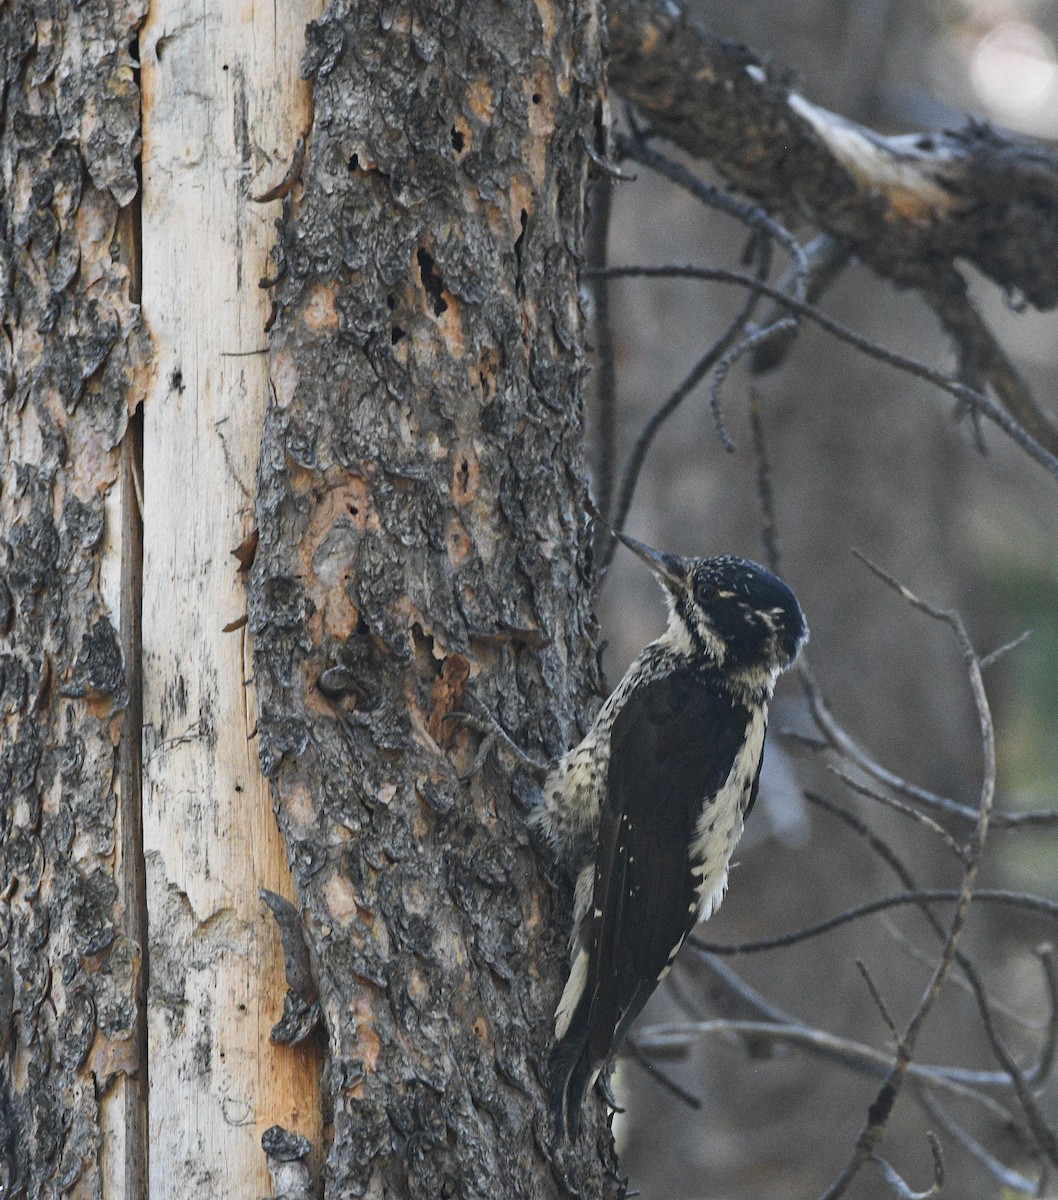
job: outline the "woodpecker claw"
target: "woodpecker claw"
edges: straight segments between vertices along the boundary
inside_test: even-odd
[[[612,1065],[600,1073],[596,1086],[608,1108],[614,1113],[623,1114],[626,1110],[619,1104],[614,1095],[611,1087],[612,1079]]]
[[[465,782],[471,778],[481,769],[488,754],[497,744],[501,744],[512,753],[519,763],[538,783],[542,783],[547,776],[550,768],[539,763],[519,747],[513,739],[492,715],[482,709],[480,716],[464,711],[453,711],[444,716],[443,721],[458,719],[466,725],[482,735],[484,739],[467,774],[459,777],[461,782]]]

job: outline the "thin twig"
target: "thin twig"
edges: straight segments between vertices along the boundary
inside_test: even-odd
[[[947,889],[919,889],[878,898],[850,908],[821,921],[789,933],[768,938],[732,944],[713,943],[694,936],[688,940],[699,949],[724,956],[762,952],[791,946],[828,932],[864,917],[896,907],[959,900],[962,889]],[[997,889],[983,889],[975,891],[974,897],[982,903],[1011,906],[1058,919],[1058,902],[1029,894]]]
[[[851,255],[848,245],[825,233],[815,238],[804,247],[809,269],[806,293],[803,298],[814,305],[838,278],[850,261]],[[759,375],[774,370],[782,364],[795,338],[795,332],[775,336],[755,348],[750,359],[749,369],[752,374]],[[779,279],[776,286],[784,295],[792,294],[797,275],[796,264]],[[780,304],[773,302],[765,310],[762,316],[762,325],[773,326],[785,310]]]
[[[806,656],[802,653],[795,668],[815,723],[831,748],[878,781],[902,795],[936,811],[969,822],[976,821],[977,814],[972,808],[912,784],[883,767],[870,757],[838,723],[823,700],[821,691],[809,666]],[[997,828],[1012,829],[1024,827],[1058,826],[1058,809],[1017,812],[1001,812],[993,814],[993,823]]]
[[[994,650],[981,658],[980,664],[983,671],[1006,655],[1024,644],[1032,635],[1032,630],[1026,630],[1016,638],[998,647]]]
[[[769,1022],[783,1024],[802,1024],[797,1018],[787,1011],[775,1005],[768,1000],[726,964],[723,959],[707,951],[695,948],[695,961],[701,964],[738,1000],[739,1004]],[[689,1013],[695,1021],[703,1019],[695,1012]]]
[[[917,945],[914,940],[902,931],[891,917],[882,915],[881,922],[891,941],[903,951],[911,960],[921,966],[931,968],[934,960],[932,955]],[[1049,1019],[1037,1020],[1028,1018],[1008,1005],[990,997],[990,1002],[993,1012],[1027,1032],[1032,1033],[1040,1033],[1049,1029]],[[970,999],[974,998],[973,989],[966,978],[961,975],[953,974],[949,981],[959,988]],[[940,923],[934,922],[934,926]]]
[[[640,137],[631,139],[616,135],[616,146],[622,155],[640,163],[673,182],[706,205],[732,216],[744,224],[769,236],[784,248],[794,260],[791,293],[796,300],[806,299],[810,266],[806,251],[791,232],[761,207],[737,198],[729,192],[707,183],[681,164],[653,149]]]
[[[830,764],[828,769],[847,786],[861,795],[884,805],[910,818],[929,830],[941,839],[960,862],[966,862],[966,851],[947,830],[932,818],[907,804],[873,788],[863,781],[857,779],[837,765]]]
[[[623,531],[641,470],[648,451],[660,428],[735,342],[752,317],[760,298],[756,292],[751,292],[737,315],[722,335],[698,361],[673,392],[646,422],[630,453],[623,473],[616,506],[611,523],[615,531]],[[758,272],[761,284],[766,276],[770,260],[766,242],[761,245]],[[600,569],[604,570],[611,559],[617,542],[611,538],[606,549],[600,553]]]
[[[927,1190],[916,1193],[887,1161],[875,1153],[869,1154],[869,1159],[880,1168],[892,1192],[901,1200],[929,1200],[941,1191],[944,1181],[944,1163],[939,1141],[931,1131],[927,1131],[926,1136],[933,1157],[934,1169],[933,1183]]]
[[[760,516],[760,536],[765,555],[766,566],[778,575],[781,569],[781,552],[771,476],[771,469],[765,436],[762,407],[759,392],[754,388],[750,388],[750,407],[749,405],[753,453],[756,464],[756,486]]]
[[[834,336],[856,347],[864,353],[925,381],[976,407],[1050,474],[1058,478],[1058,458],[1043,446],[991,398],[923,362],[891,350],[837,322],[812,304],[798,300],[743,273],[723,268],[666,265],[662,266],[630,266],[605,268],[609,278],[690,278],[754,288],[763,295],[775,300],[791,312],[808,318]],[[586,276],[593,277],[599,272],[585,271]]]
[[[1058,1163],[1058,1138],[1041,1111],[1030,1080],[1016,1061],[999,1033],[983,983],[975,970],[967,970],[964,962],[963,969],[974,993],[988,1040],[993,1053],[1010,1078],[1010,1083],[1024,1112],[1029,1133],[1039,1154],[1053,1163]],[[1045,1062],[1047,1057],[1045,1047],[1041,1062]]]
[[[889,1030],[894,1042],[899,1044],[900,1034],[887,1005],[870,973],[866,963],[861,959],[856,959],[856,966],[865,982],[884,1022]]]
[[[648,1074],[682,1103],[696,1111],[702,1109],[702,1102],[700,1098],[685,1089],[645,1055],[640,1048],[637,1039],[627,1038],[625,1044],[630,1057]]]
[[[892,1053],[797,1022],[778,1022],[720,1018],[712,1018],[702,1021],[662,1023],[637,1028],[638,1047],[642,1053],[668,1053],[684,1049],[695,1039],[711,1035],[734,1036],[752,1042],[791,1045],[876,1077],[884,1077],[891,1072]],[[911,1063],[908,1070],[911,1077],[965,1100],[972,1101],[998,1119],[1012,1121],[1011,1114],[1005,1107],[974,1084],[958,1079],[950,1068]]]
[[[1031,1087],[1041,1086],[1049,1076],[1058,1050],[1058,972],[1056,968],[1053,944],[1047,943],[1036,948],[1035,952],[1043,972],[1048,995],[1049,1009],[1046,1037],[1036,1067],[1026,1073],[1026,1081]]]
[[[593,335],[595,344],[596,458],[596,493],[598,506],[606,520],[610,519],[617,458],[617,391],[616,368],[610,301],[610,281],[604,276],[596,279],[592,289],[594,305]],[[612,206],[612,183],[604,179],[597,182],[592,189],[591,219],[588,223],[587,260],[592,267],[602,267],[607,262],[609,230]]]
[[[1034,1181],[1005,1166],[963,1128],[940,1104],[929,1088],[918,1085],[918,1098],[932,1118],[943,1128],[945,1132],[974,1158],[1003,1186],[1033,1196],[1042,1196],[1046,1181],[1046,1174],[1041,1174],[1040,1180]]]
[[[675,970],[667,978],[667,990],[669,995],[685,1015],[692,1020],[704,1020],[703,1007],[699,1002],[701,998],[693,994],[684,983],[681,972]]]
[[[965,353],[964,348],[957,345],[955,377],[970,388],[983,393],[987,388],[987,382],[976,368],[970,356]],[[956,401],[954,416],[957,422],[966,417],[970,423],[975,447],[983,458],[988,455],[988,447],[984,435],[983,425],[980,413],[964,401]]]
[[[787,330],[793,331],[797,324],[795,318],[787,316],[769,326],[751,331],[718,362],[714,370],[709,389],[711,410],[715,427],[726,450],[732,454],[736,449],[724,426],[720,394],[730,368],[744,355],[773,337]]]

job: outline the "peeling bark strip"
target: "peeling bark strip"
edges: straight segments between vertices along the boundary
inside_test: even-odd
[[[809,103],[745,47],[710,35],[669,1],[613,0],[607,5],[610,47],[609,78],[614,88],[643,108],[656,130],[696,156],[705,158],[732,183],[774,212],[807,220],[849,244],[860,258],[896,283],[921,285],[933,269],[964,258],[1011,294],[1045,310],[1058,305],[1058,154],[1052,147],[969,123],[964,131],[884,137]]]
[[[129,50],[146,5],[144,3],[65,3],[0,5],[0,451],[0,1171],[0,1194],[35,1197],[121,1195],[142,1164],[127,1115],[138,1103],[128,1090],[137,1067],[137,978],[142,966],[140,947],[131,940],[121,833],[122,714],[129,702],[121,647],[127,614],[121,600],[122,506],[120,443],[145,386],[145,346],[118,235],[119,210],[135,196],[140,100]],[[119,1123],[131,1136],[105,1140],[107,1131]]]
[[[535,786],[498,753],[468,785],[457,777],[471,765],[481,736],[446,716],[481,705],[538,756],[556,756],[578,736],[591,707],[594,632],[583,512],[580,314],[575,279],[581,241],[585,148],[601,98],[599,13],[593,3],[434,3],[410,6],[341,0],[309,30],[305,69],[314,86],[315,117],[302,179],[291,189],[280,233],[280,276],[271,365],[273,388],[259,475],[259,544],[251,592],[261,760],[273,787],[313,954],[330,1047],[334,1134],[328,1162],[328,1195],[541,1197],[566,1192],[553,1164],[541,1082],[564,954],[563,899],[545,886],[523,820]],[[612,1151],[596,1109],[599,1155],[577,1155],[569,1167],[589,1195],[608,1194]]]

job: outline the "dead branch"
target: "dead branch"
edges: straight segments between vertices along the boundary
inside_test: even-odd
[[[970,298],[964,277],[953,266],[943,270],[931,263],[922,273],[918,288],[952,340],[971,387],[981,391],[990,387],[1005,409],[1039,443],[1053,450],[1058,446],[1058,427],[1051,416],[1038,406],[1026,381],[1010,359]]]
[[[865,1161],[874,1158],[914,1056],[917,1040],[957,957],[959,944],[974,895],[995,795],[995,741],[990,708],[976,653],[958,613],[928,604],[862,554],[856,554],[866,566],[913,607],[949,627],[961,651],[979,721],[982,767],[977,819],[967,851],[955,912],[951,917],[944,945],[930,980],[901,1037],[891,1070],[868,1111],[854,1148],[842,1170],[824,1194],[824,1200],[839,1200]],[[1024,1079],[993,1027],[989,1029],[992,1045],[1009,1072],[1038,1149],[1052,1162],[1058,1162],[1058,1138],[1042,1118]],[[987,1006],[982,1009],[991,1024]]]
[[[770,1024],[801,1027],[806,1023],[765,998],[727,965],[722,958],[711,952],[695,947],[697,961],[703,964],[713,976],[735,999],[742,1010],[750,1012]],[[948,1082],[975,1089],[1008,1089],[1013,1085],[1007,1072],[976,1070],[954,1067],[937,1067],[936,1072]],[[1036,1066],[1025,1076],[1034,1087],[1040,1085],[1048,1075],[1053,1064],[1051,1056],[1051,1042],[1054,1014],[1053,1008],[1045,1042]],[[651,1026],[652,1032],[660,1037],[663,1030],[676,1029],[676,1024]],[[692,1024],[697,1024],[706,1019],[691,1011]],[[931,1072],[935,1068],[923,1068]],[[1003,1110],[1006,1117],[1010,1114]]]
[[[970,390],[990,386],[1011,418],[1052,456],[1058,455],[1058,422],[1040,406],[971,303],[956,261],[969,262],[1011,295],[1046,310],[1058,303],[1058,155],[1052,147],[969,121],[962,131],[885,137],[809,102],[778,72],[744,46],[711,35],[672,2],[613,0],[609,7],[610,83],[651,118],[653,129],[714,168],[769,213],[789,221],[806,220],[830,240],[828,259],[837,271],[853,256],[899,286],[919,289],[955,343]],[[765,369],[784,353],[791,332],[780,330],[761,342],[757,369]],[[793,298],[802,299],[808,266],[802,250]]]
[[[1058,155],[1052,147],[969,122],[963,131],[885,137],[812,104],[792,88],[782,74],[744,46],[711,35],[671,1],[612,0],[607,9],[610,46],[609,80],[614,88],[648,115],[654,129],[696,157],[705,158],[729,181],[772,213],[808,222],[846,244],[854,254],[880,274],[900,284],[917,282],[923,263],[950,264],[964,258],[1005,290],[1044,310],[1058,304]]]

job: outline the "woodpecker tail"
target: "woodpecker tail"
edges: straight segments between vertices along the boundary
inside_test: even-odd
[[[590,1010],[590,998],[584,993],[577,1005],[562,1037],[554,1044],[549,1063],[549,1101],[559,1139],[575,1141],[579,1133],[581,1110],[584,1096],[597,1074],[590,1060],[588,1050],[588,1022]]]

